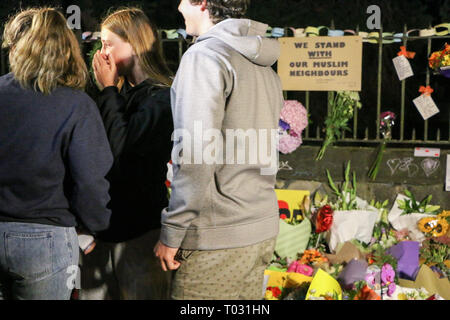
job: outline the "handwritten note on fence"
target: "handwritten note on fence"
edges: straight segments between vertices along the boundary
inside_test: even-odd
[[[394,57],[393,61],[395,69],[399,78],[399,80],[403,80],[410,77],[414,75],[411,65],[407,58],[404,56],[399,56],[395,58]]]
[[[426,120],[430,118],[436,114],[440,112],[434,101],[431,96],[422,95],[413,100],[413,101],[424,120]]]

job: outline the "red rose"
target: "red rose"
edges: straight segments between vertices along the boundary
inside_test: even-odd
[[[329,230],[331,227],[333,220],[333,211],[330,205],[326,205],[319,209],[319,210],[316,217],[316,233],[321,233]]]
[[[284,220],[288,218],[287,217],[285,214],[281,214],[280,217],[280,219]]]
[[[277,298],[281,295],[282,292],[281,291],[278,287],[272,287],[271,290],[274,297]]]

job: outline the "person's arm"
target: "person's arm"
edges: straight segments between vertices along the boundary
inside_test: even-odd
[[[108,86],[102,90],[97,99],[97,103],[104,125],[114,158],[115,160],[120,155],[125,144],[127,125],[128,124],[123,117],[125,111],[126,101],[124,97],[119,93],[119,89],[115,86]]]
[[[194,126],[201,124],[203,131],[213,129],[220,133],[224,117],[226,101],[232,86],[232,74],[221,59],[208,53],[196,51],[186,52],[182,60],[174,83],[172,87],[172,104],[175,134],[174,148],[172,154],[174,174],[171,186],[172,190],[169,206],[162,211],[162,225],[160,237],[161,243],[167,247],[174,248],[179,248],[192,221],[199,213],[205,204],[204,196],[214,179],[215,164],[207,164],[203,161],[199,164],[193,163],[194,157],[194,144],[201,147],[202,155],[205,148],[211,141],[201,141],[194,136]],[[179,163],[179,158],[174,154],[176,150],[180,150],[180,143],[184,146],[183,142],[191,143],[191,164]],[[192,140],[188,142],[188,135],[183,135],[182,141],[175,136],[180,129],[189,134]],[[185,156],[187,150],[183,150]]]
[[[109,184],[105,177],[110,169],[113,161],[111,152],[100,115],[93,101],[89,99],[85,114],[84,113],[75,125],[67,152],[69,170],[73,183],[73,187],[70,202],[71,209],[80,220],[86,229],[93,234],[108,229],[111,213],[107,207],[110,197],[108,192],[109,188]]]
[[[117,85],[118,83],[118,71],[114,59],[112,55],[107,56],[97,51],[94,56],[92,64],[94,72],[95,79],[98,86],[101,91],[98,96],[96,101],[101,113],[104,124],[110,145],[115,160],[121,153],[125,144],[127,123],[123,117],[125,110],[127,101],[119,92]]]
[[[104,89],[98,99],[98,105],[104,124],[114,157],[116,160],[123,152],[126,145],[130,146],[136,143],[145,134],[152,134],[152,130],[162,121],[166,121],[168,110],[170,110],[170,98],[168,92],[164,92],[164,89],[146,97],[139,105],[136,112],[129,115],[125,116],[125,106],[126,102],[123,96],[119,94],[117,87],[112,86]]]

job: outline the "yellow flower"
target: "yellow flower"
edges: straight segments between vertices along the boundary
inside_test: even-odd
[[[447,222],[444,218],[436,217],[428,217],[421,219],[418,223],[418,228],[424,233],[430,234],[434,237],[439,237],[445,235],[447,232],[449,227]]]
[[[408,300],[407,296],[405,295],[407,294],[401,293],[400,294],[399,293],[397,297],[398,299],[399,300]]]
[[[450,210],[444,210],[437,216],[440,218],[445,218],[450,216]]]
[[[446,55],[443,60],[442,62],[442,66],[450,66],[450,55]]]
[[[279,300],[275,298],[274,299],[272,291],[268,290],[266,290],[265,297],[266,300]]]

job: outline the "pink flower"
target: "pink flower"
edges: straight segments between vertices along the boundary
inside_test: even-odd
[[[299,261],[293,261],[290,265],[287,271],[288,272],[294,272],[305,275],[306,276],[312,276],[313,272],[314,274],[314,270],[313,268],[309,266],[304,264],[300,264]]]
[[[387,263],[386,263],[382,266],[381,275],[381,279],[384,285],[388,285],[393,282],[394,282],[395,276],[395,272],[391,265]]]
[[[296,272],[297,268],[298,263],[299,265],[298,261],[293,261],[289,266],[287,270],[287,272]]]
[[[398,231],[394,230],[395,238],[396,236],[397,241],[401,241],[407,239],[409,235],[409,233],[408,229],[405,228]]]
[[[387,286],[388,288],[388,293],[387,291],[388,296],[390,296],[395,292],[396,286],[394,280],[395,282],[395,272],[391,265],[387,263],[386,263],[382,266],[381,275],[382,287]]]
[[[284,100],[284,106],[280,114],[280,119],[289,124],[291,130],[295,132],[300,137],[302,132],[308,124],[307,112],[304,106],[299,102],[295,100]]]
[[[286,134],[285,134],[280,137],[278,149],[281,153],[286,154],[292,153],[294,151],[302,144],[302,140],[301,136],[296,137]]]
[[[396,288],[396,284],[394,283],[390,283],[392,284],[389,284],[387,293],[389,297],[393,295],[392,294],[395,292]]]
[[[388,111],[381,113],[380,116],[381,119],[394,120],[396,119],[396,117],[395,113]]]
[[[365,278],[366,283],[372,288],[375,286],[376,282],[376,274],[375,272],[371,272],[367,274]]]

